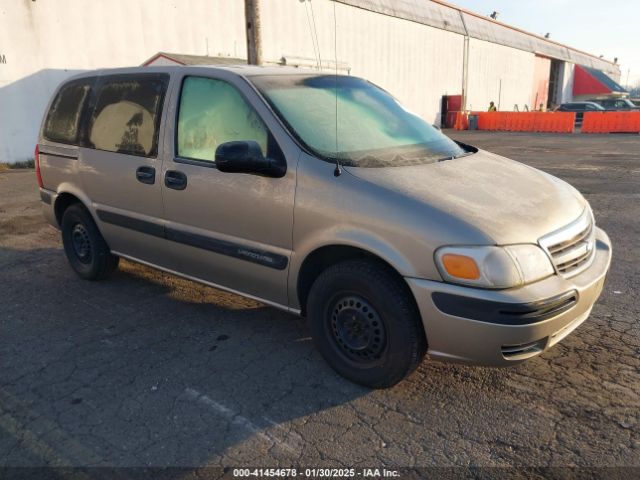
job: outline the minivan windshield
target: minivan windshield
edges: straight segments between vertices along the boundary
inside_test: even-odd
[[[292,75],[254,76],[251,80],[293,134],[311,151],[325,160],[339,159],[345,166],[366,167],[382,167],[425,164],[458,157],[468,153],[450,139],[416,115],[410,112],[388,93],[363,79],[347,76],[301,74]]]

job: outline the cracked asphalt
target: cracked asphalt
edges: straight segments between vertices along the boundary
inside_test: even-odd
[[[371,391],[343,380],[326,365],[313,347],[305,321],[261,304],[125,261],[111,280],[87,283],[74,275],[64,257],[58,232],[43,223],[33,171],[0,172],[0,466],[303,466],[390,467],[415,466],[539,467],[556,466],[640,466],[640,317],[638,240],[640,236],[640,136],[606,135],[600,136],[465,132],[447,132],[455,138],[510,157],[565,179],[581,190],[592,204],[598,224],[610,234],[614,249],[613,265],[602,295],[590,318],[561,344],[525,363],[505,370],[442,364],[427,359],[409,379],[389,390]]]

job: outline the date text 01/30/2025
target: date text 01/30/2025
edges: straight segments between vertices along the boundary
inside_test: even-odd
[[[293,478],[297,477],[316,478],[355,478],[359,477],[368,478],[390,478],[399,477],[399,472],[395,470],[372,468],[306,468],[302,469],[290,468],[241,468],[237,469],[233,469],[233,478],[266,477],[276,477]]]

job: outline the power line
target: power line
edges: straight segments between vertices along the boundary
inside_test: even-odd
[[[319,45],[316,45],[316,37],[314,37],[310,14],[309,13],[309,9],[306,0],[301,0],[305,5],[305,10],[308,22],[309,30],[312,42],[314,53],[314,57],[316,61],[318,69],[320,69]]]
[[[322,70],[322,63],[320,51],[320,47],[318,39],[317,31],[314,12],[313,5],[311,1],[309,1],[312,16],[314,32],[315,32],[316,42],[318,46],[318,51],[319,69]]]

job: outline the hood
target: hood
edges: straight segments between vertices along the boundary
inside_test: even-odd
[[[494,240],[496,244],[536,243],[539,238],[572,222],[583,212],[587,203],[577,190],[562,180],[523,164],[479,149],[477,154],[427,165],[376,168],[344,167],[349,173],[361,179],[412,198],[448,213],[472,225]]]

